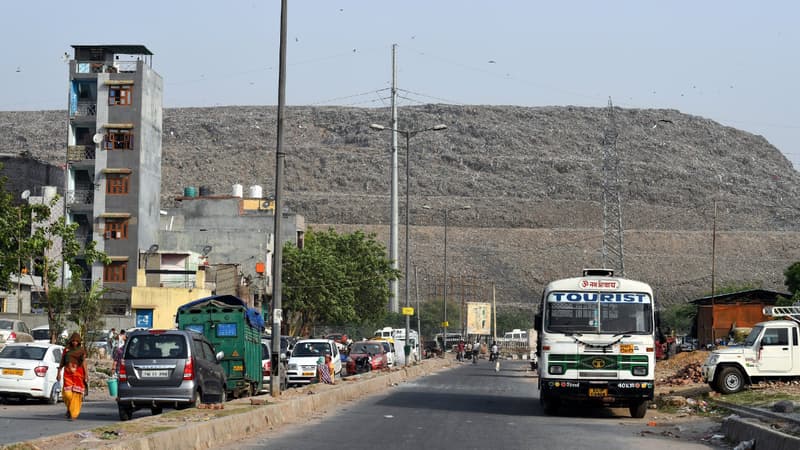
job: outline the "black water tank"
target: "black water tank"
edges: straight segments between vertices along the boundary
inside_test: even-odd
[[[212,195],[213,193],[210,187],[206,186],[200,186],[199,191],[199,196],[202,197],[207,197]]]

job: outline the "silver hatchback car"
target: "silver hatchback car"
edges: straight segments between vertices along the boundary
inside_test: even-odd
[[[117,401],[120,420],[130,420],[133,412],[138,409],[150,408],[153,415],[161,413],[163,407],[188,408],[203,403],[222,402],[226,401],[226,377],[224,369],[219,361],[224,357],[222,352],[215,352],[213,346],[203,335],[187,330],[142,330],[129,333],[123,355],[123,359],[118,376],[118,394]]]

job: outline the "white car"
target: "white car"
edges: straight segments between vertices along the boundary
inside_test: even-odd
[[[312,382],[317,379],[317,373],[316,369],[319,358],[323,357],[327,354],[331,355],[334,366],[334,371],[337,377],[341,374],[342,369],[342,365],[339,351],[334,341],[325,339],[304,339],[296,341],[288,362],[288,369],[287,371],[289,384],[307,384]]]
[[[39,343],[50,343],[50,332],[49,325],[44,325],[38,326],[30,330],[31,335],[33,336],[34,342]],[[66,329],[61,332],[59,339],[65,342],[69,335]]]
[[[375,339],[382,342],[385,351],[387,356],[387,365],[391,368],[395,367],[396,363],[396,355],[395,351],[394,342],[389,340],[381,339]]]
[[[270,390],[271,378],[271,340],[262,338],[261,340],[262,356],[262,388],[260,392],[267,392]],[[280,355],[281,368],[279,369],[280,377],[280,390],[286,390],[288,387],[288,381],[286,371],[286,362],[285,355]]]
[[[60,345],[35,343],[12,343],[6,345],[0,352],[0,397],[36,398],[46,403],[55,404],[60,399],[61,391],[60,384],[56,379],[63,349]]]
[[[18,342],[33,342],[33,338],[27,325],[23,321],[11,319],[0,319],[0,349],[3,345]]]

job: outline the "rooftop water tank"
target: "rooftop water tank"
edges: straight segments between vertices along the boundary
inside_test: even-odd
[[[197,197],[197,191],[195,187],[191,186],[184,188],[184,197]]]
[[[199,196],[202,197],[207,197],[212,195],[213,193],[211,187],[207,186],[200,186],[199,191]]]
[[[232,196],[235,197],[242,198],[243,196],[243,185],[237,183],[232,186]]]
[[[262,186],[258,185],[254,185],[249,187],[249,191],[248,198],[255,198],[259,199],[262,198],[263,193]]]

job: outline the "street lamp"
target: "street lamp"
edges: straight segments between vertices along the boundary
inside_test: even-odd
[[[410,251],[409,242],[410,214],[410,138],[420,133],[430,131],[439,131],[447,129],[447,126],[443,124],[438,124],[428,128],[413,130],[409,130],[391,129],[379,124],[370,124],[370,128],[379,131],[389,130],[404,136],[406,144],[406,190],[405,245],[405,307],[409,306],[410,277],[409,276],[409,255]],[[397,256],[396,252],[397,246],[396,242],[397,238],[397,208],[394,209],[395,199],[392,199],[392,231],[391,229],[392,241],[389,246],[395,248],[395,254],[390,256],[393,260],[393,268],[397,269]],[[405,346],[408,346],[409,338],[410,316],[406,315],[405,340]],[[392,193],[397,192],[396,184],[398,178],[393,174],[393,180]],[[397,312],[396,300],[393,312]],[[404,363],[408,364],[407,356]],[[393,170],[397,167],[393,165]]]
[[[448,283],[447,260],[447,239],[448,217],[448,213],[452,211],[465,210],[471,209],[470,204],[456,208],[444,209],[444,244],[443,242],[444,250],[444,276],[443,299],[443,332],[444,330],[443,339],[443,349],[446,353],[447,347],[447,331],[448,327],[447,318],[447,287]],[[422,209],[434,209],[427,205],[423,205]]]

